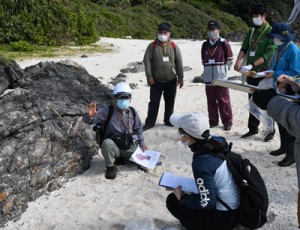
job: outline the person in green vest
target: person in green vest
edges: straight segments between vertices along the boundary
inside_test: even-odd
[[[272,29],[266,19],[267,17],[266,10],[263,4],[258,4],[253,7],[251,11],[254,27],[248,31],[244,40],[236,61],[234,67],[235,70],[241,72],[248,72],[246,77],[247,83],[252,85],[257,86],[262,78],[253,78],[253,73],[263,71],[268,69],[268,63],[277,48],[272,39],[267,37],[267,35]],[[240,137],[247,138],[258,133],[259,120],[251,114],[249,114],[248,125],[249,131]],[[269,141],[273,139],[275,131],[273,128],[273,131],[265,135],[264,141]],[[249,93],[249,99],[251,96]]]

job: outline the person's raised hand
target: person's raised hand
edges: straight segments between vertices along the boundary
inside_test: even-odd
[[[95,102],[91,102],[88,106],[88,115],[91,117],[95,117],[97,113],[96,110],[96,103]]]

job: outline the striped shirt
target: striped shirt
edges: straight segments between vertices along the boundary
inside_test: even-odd
[[[104,135],[104,138],[106,138],[111,134],[113,133],[121,135],[124,134],[129,134],[136,135],[141,146],[144,146],[144,142],[143,131],[140,119],[136,111],[135,119],[130,109],[127,110],[122,112],[117,108],[115,104],[114,105],[114,110],[111,118],[108,124],[107,125],[106,131]],[[108,116],[109,108],[109,106],[106,106],[99,109],[95,117],[91,117],[87,114],[84,115],[83,120],[85,123],[90,124],[99,124],[102,126],[104,125]]]

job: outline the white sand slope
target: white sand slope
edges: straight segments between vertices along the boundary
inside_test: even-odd
[[[165,200],[169,192],[157,185],[162,171],[168,171],[185,176],[192,177],[191,165],[192,154],[188,148],[183,147],[178,138],[177,129],[163,126],[164,103],[162,99],[158,118],[157,125],[144,133],[147,145],[152,149],[161,152],[162,165],[147,173],[140,170],[135,165],[119,166],[117,178],[109,181],[104,178],[105,165],[103,159],[98,156],[94,157],[90,169],[83,174],[71,180],[62,188],[29,203],[29,207],[19,220],[9,222],[4,229],[38,229],[42,230],[51,229],[59,230],[64,229],[91,229],[132,230],[181,229],[179,222],[169,213],[165,206]],[[276,163],[284,157],[270,157],[269,152],[279,147],[278,131],[273,141],[265,143],[261,135],[257,135],[249,139],[243,139],[239,137],[247,131],[248,112],[246,108],[248,94],[231,90],[231,100],[234,117],[232,130],[228,132],[223,131],[223,125],[210,130],[212,134],[224,136],[229,142],[233,142],[233,150],[248,158],[257,166],[265,180],[269,194],[270,203],[269,208],[269,221],[262,229],[284,230],[297,228],[296,210],[297,194],[297,182],[295,165],[285,168],[278,167]],[[102,81],[106,83],[119,74],[121,68],[125,68],[129,62],[142,61],[145,49],[151,41],[102,38],[99,42],[113,44],[115,51],[111,53],[101,54],[94,54],[85,58],[76,57],[68,58],[84,66],[88,72],[96,77],[103,77]],[[206,98],[204,85],[192,83],[193,77],[201,75],[203,68],[201,62],[200,52],[202,41],[174,40],[181,50],[185,66],[189,66],[193,69],[185,73],[185,86],[177,92],[175,110],[178,114],[195,111],[207,114]],[[128,73],[127,82],[139,84],[133,91],[132,105],[137,109],[143,123],[146,117],[149,99],[149,88],[146,83],[145,73]],[[18,62],[22,68],[37,63],[42,60],[28,60]],[[240,43],[231,43],[235,60],[240,48]],[[229,76],[239,75],[235,71],[231,70]]]

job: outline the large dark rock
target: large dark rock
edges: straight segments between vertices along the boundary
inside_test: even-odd
[[[75,63],[58,63],[50,62],[40,63],[22,70],[16,63],[12,62],[6,66],[0,66],[0,89],[3,93],[0,97],[0,226],[10,219],[18,217],[27,208],[27,202],[35,199],[46,192],[60,188],[68,179],[77,175],[88,169],[92,156],[97,153],[98,147],[94,139],[94,133],[89,126],[81,122],[81,115],[86,112],[88,103],[95,101],[100,105],[109,104],[111,92],[94,77],[88,74],[86,70]]]

